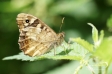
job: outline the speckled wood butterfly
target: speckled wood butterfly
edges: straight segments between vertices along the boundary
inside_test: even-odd
[[[25,54],[31,56],[36,56],[41,55],[47,52],[51,49],[55,47],[53,46],[57,46],[61,44],[64,39],[64,34],[63,32],[58,34],[57,34],[48,26],[39,19],[36,17],[32,15],[24,13],[21,13],[17,15],[17,18],[16,18],[19,29],[20,34],[18,43],[19,43],[20,48],[24,53]]]

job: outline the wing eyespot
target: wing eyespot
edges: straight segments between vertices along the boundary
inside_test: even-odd
[[[27,23],[29,23],[31,21],[27,19],[27,20],[24,21]]]

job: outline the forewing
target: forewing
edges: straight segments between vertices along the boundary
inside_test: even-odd
[[[33,16],[29,14],[21,13],[19,15],[18,13],[17,20],[17,21],[19,29],[20,34],[19,41],[20,48],[23,52],[24,50],[24,53],[30,56],[34,56],[43,54],[49,50],[49,49],[52,45],[53,43],[51,42],[56,40],[56,36],[57,34],[49,27],[36,17]]]

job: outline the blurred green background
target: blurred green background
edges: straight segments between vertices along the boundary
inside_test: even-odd
[[[65,60],[46,60],[48,59],[31,62],[17,61],[18,60],[3,61],[2,59],[7,56],[11,56],[19,53],[20,52],[21,52],[18,45],[19,32],[18,29],[16,22],[16,18],[17,14],[22,13],[22,12],[31,14],[36,16],[46,23],[47,24],[54,30],[58,33],[59,32],[63,16],[65,19],[61,29],[61,31],[65,32],[65,39],[67,42],[69,38],[72,37],[80,37],[92,43],[91,32],[91,27],[86,24],[89,23],[89,22],[94,24],[98,30],[104,29],[105,31],[105,36],[109,36],[111,34],[108,30],[107,25],[106,27],[107,19],[111,17],[110,16],[112,13],[112,0],[0,0],[0,60],[1,58],[0,65],[0,74],[54,74],[71,74],[74,72],[75,68],[75,64],[77,64],[77,62]],[[88,71],[84,70],[83,74],[87,74],[86,72]]]

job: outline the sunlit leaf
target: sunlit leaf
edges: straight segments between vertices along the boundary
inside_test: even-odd
[[[90,23],[88,23],[92,28],[92,36],[94,43],[97,43],[98,41],[98,31],[94,25]]]
[[[82,46],[86,49],[91,52],[93,51],[93,45],[86,41],[80,38],[71,38],[70,41],[72,41],[76,42]]]
[[[53,49],[49,52],[40,56],[30,57],[23,54],[25,53],[21,53],[17,55],[11,56],[9,56],[2,59],[5,60],[12,60],[13,59],[27,61],[32,61],[44,59],[48,59],[59,60],[63,59],[70,60],[81,60],[84,56],[85,58],[85,55],[89,52],[83,48],[83,47],[76,43],[70,44],[66,44],[68,43],[63,42],[61,46],[57,47],[56,49],[54,47],[54,49]],[[54,55],[54,50],[55,49],[56,55],[55,53]]]
[[[100,46],[99,46],[94,54],[96,56],[103,60],[109,62],[107,63],[112,62],[112,37],[108,37],[110,38],[103,38],[105,39],[101,42]]]

